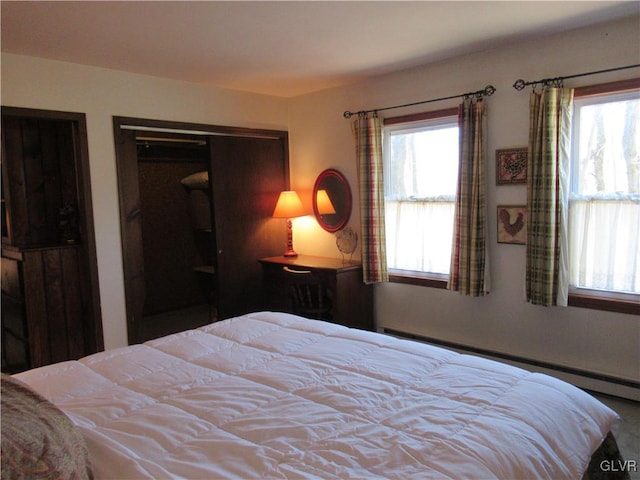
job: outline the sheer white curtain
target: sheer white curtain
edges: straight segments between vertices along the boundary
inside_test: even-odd
[[[451,247],[451,239],[453,235],[453,220],[455,209],[455,196],[448,199],[418,200],[385,200],[387,227],[386,237],[387,243],[387,255],[389,264],[398,269],[448,274],[450,269]],[[437,255],[432,254],[437,251]]]
[[[571,225],[569,238],[570,266],[570,285],[578,287],[640,293],[640,199],[618,199],[613,196],[592,196],[572,199],[569,204],[569,224]]]

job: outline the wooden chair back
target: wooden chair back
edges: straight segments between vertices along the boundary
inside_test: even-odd
[[[319,276],[308,270],[294,270],[287,267],[283,267],[286,277],[289,297],[291,304],[292,312],[308,318],[327,320],[331,320],[331,312],[332,304],[328,289]]]

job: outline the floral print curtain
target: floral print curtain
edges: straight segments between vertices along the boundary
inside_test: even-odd
[[[356,139],[356,149],[360,198],[361,231],[361,243],[362,249],[364,282],[368,284],[373,283],[388,281],[385,239],[385,220],[382,145],[382,122],[377,115],[361,115],[353,122]]]
[[[569,161],[573,90],[569,89],[548,87],[539,92],[532,92],[530,99],[530,125],[529,129],[527,199],[526,286],[526,300],[532,304],[546,306],[566,306],[568,299],[568,253],[567,215],[569,180]]]
[[[484,121],[486,109],[483,100],[466,99],[459,107],[459,167],[450,273],[447,288],[469,296],[482,296],[489,292],[490,284],[487,236],[485,164],[484,151]]]

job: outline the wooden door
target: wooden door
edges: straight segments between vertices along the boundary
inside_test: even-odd
[[[140,196],[138,176],[138,161],[136,143],[136,135],[134,130],[121,130],[118,125],[115,138],[116,148],[119,192],[123,263],[124,267],[128,339],[130,344],[138,343],[142,340],[139,335],[138,325],[142,321],[146,290],[145,285]]]
[[[30,347],[31,367],[36,367],[73,359],[77,359],[96,352],[87,333],[86,323],[87,301],[87,286],[80,246],[62,247],[25,250],[23,254],[23,274],[28,338]]]
[[[29,367],[78,358],[103,349],[102,328],[91,195],[85,114],[77,113],[2,107],[3,234],[2,239],[2,255],[20,264],[16,281],[21,283],[20,293],[11,295],[22,311],[31,362]],[[3,278],[3,296],[6,290]]]
[[[284,221],[271,218],[279,193],[287,188],[288,178],[286,137],[267,138],[226,136],[213,136],[210,140],[212,188],[217,250],[217,272],[218,282],[217,295],[218,317],[223,319],[263,308],[262,273],[258,258],[280,254],[286,243],[286,229]]]

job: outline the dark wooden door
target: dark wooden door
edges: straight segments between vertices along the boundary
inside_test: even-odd
[[[141,213],[138,173],[138,160],[136,144],[136,135],[134,130],[121,130],[118,125],[115,141],[116,145],[120,206],[121,228],[124,272],[128,338],[130,344],[138,343],[142,340],[139,336],[138,326],[142,320],[146,292],[145,285]]]
[[[282,251],[286,242],[286,229],[283,221],[271,218],[279,193],[287,188],[286,138],[260,138],[229,136],[212,136],[210,141],[213,203],[217,250],[217,261],[218,293],[217,302],[219,319],[263,309],[262,280],[261,268],[257,260],[262,257],[276,255]]]
[[[2,107],[2,124],[3,222],[2,249],[3,263],[16,265],[3,278],[3,300],[8,298],[25,321],[19,329],[30,360],[25,366],[36,367],[59,361],[76,359],[103,349],[102,329],[90,184],[89,165],[85,114],[78,113]],[[3,341],[7,327],[3,308]],[[20,288],[7,288],[16,283]]]

